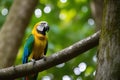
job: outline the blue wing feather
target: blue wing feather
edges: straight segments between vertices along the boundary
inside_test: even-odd
[[[23,64],[28,62],[28,58],[32,51],[33,46],[34,42],[34,36],[31,34],[28,38],[25,44],[24,49],[23,57],[22,62]]]

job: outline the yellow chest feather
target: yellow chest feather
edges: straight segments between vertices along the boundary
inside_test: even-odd
[[[40,38],[36,37],[35,38],[35,39],[32,52],[30,56],[30,60],[32,57],[32,59],[36,59],[37,60],[44,56],[44,52],[47,42],[47,38],[45,37],[38,37]]]

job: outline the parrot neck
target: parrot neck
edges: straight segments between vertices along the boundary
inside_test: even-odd
[[[45,40],[46,39],[46,35],[40,32],[38,33],[37,31],[33,31],[32,34],[39,40]]]
[[[37,38],[35,39],[41,40],[45,40],[46,38],[46,36],[42,34],[35,34],[37,35],[33,35]]]

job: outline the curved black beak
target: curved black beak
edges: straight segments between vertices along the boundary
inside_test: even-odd
[[[47,31],[48,32],[50,28],[51,27],[47,26],[45,27],[45,31]]]

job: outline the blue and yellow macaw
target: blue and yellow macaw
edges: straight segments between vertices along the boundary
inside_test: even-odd
[[[37,25],[36,23],[32,31],[32,33],[28,38],[25,44],[24,48],[23,59],[22,60],[23,64],[30,62],[28,61],[33,61],[38,60],[42,58],[46,55],[48,45],[48,41],[46,36],[46,32],[49,31],[49,27],[47,22],[43,21],[40,22],[37,23]],[[36,74],[25,77],[24,80],[37,80],[38,73],[36,73]]]

